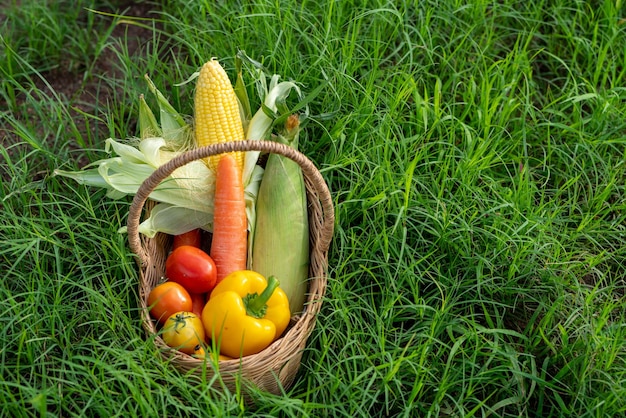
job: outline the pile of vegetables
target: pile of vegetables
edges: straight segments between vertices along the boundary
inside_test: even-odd
[[[251,270],[235,270],[218,280],[218,269],[211,256],[196,246],[186,244],[175,247],[166,260],[166,281],[153,288],[147,297],[150,314],[161,326],[161,336],[166,344],[183,352],[204,359],[207,352],[216,353],[221,361],[259,353],[282,335],[290,321],[289,301],[285,293],[279,286],[279,281],[272,275],[268,280],[259,273]]]
[[[164,280],[149,293],[148,302],[151,317],[158,323],[161,336],[168,345],[193,356],[204,357],[208,351],[221,359],[236,358],[260,352],[282,335],[289,323],[292,314],[300,314],[304,308],[309,264],[309,231],[306,196],[302,172],[298,164],[280,155],[261,156],[259,152],[241,152],[211,156],[204,161],[195,161],[177,169],[151,193],[150,199],[157,202],[139,228],[139,232],[151,238],[160,232],[173,235],[173,245],[166,262]],[[108,197],[116,199],[134,194],[145,179],[161,165],[185,151],[219,142],[247,140],[268,140],[279,141],[297,149],[299,133],[308,116],[307,99],[303,97],[298,85],[290,81],[281,81],[278,75],[267,76],[262,66],[241,52],[236,57],[237,78],[234,86],[217,59],[208,60],[188,81],[196,80],[193,121],[180,115],[146,75],[148,86],[159,104],[159,122],[141,94],[139,101],[139,137],[125,142],[108,139],[104,150],[117,155],[93,163],[78,172],[55,170],[55,174],[71,178],[83,184],[106,188]],[[244,63],[254,78],[260,106],[253,116],[243,76]],[[297,105],[289,109],[286,104],[294,92]]]

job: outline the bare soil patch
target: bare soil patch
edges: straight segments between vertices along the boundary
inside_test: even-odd
[[[94,114],[108,103],[119,91],[114,90],[115,83],[103,83],[102,79],[113,79],[121,77],[118,62],[118,56],[115,49],[122,41],[129,55],[133,55],[145,53],[147,44],[152,41],[153,31],[150,29],[131,24],[118,24],[113,30],[107,46],[93,62],[83,63],[80,67],[70,70],[70,64],[61,63],[54,70],[42,72],[40,77],[33,80],[36,88],[46,95],[55,94],[63,99],[78,130],[84,136],[99,137],[93,124],[86,123],[85,118],[81,113]],[[155,4],[124,1],[117,4],[115,10],[99,10],[108,13],[123,13],[124,16],[146,18],[154,18]],[[3,145],[9,150],[9,156],[14,154],[19,150],[15,145],[21,142],[20,138],[0,124]],[[12,109],[14,117],[19,118],[26,117],[25,112],[19,110],[25,100],[23,96],[17,98],[18,109]],[[78,149],[79,145],[69,139],[68,149]],[[88,77],[84,76],[88,67],[94,65]],[[115,18],[102,15],[98,18],[113,20]],[[89,161],[79,161],[79,165],[84,166]],[[0,103],[0,107],[7,107],[7,103]],[[0,13],[0,20],[4,18]]]

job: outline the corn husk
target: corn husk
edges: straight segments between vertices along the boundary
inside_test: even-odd
[[[256,204],[256,223],[252,251],[252,269],[267,277],[276,276],[280,282],[280,286],[287,294],[292,314],[297,314],[302,311],[306,293],[309,268],[309,230],[306,192],[302,172],[300,166],[288,158],[272,153],[268,158],[259,189]],[[297,149],[297,125],[290,135],[275,138]]]

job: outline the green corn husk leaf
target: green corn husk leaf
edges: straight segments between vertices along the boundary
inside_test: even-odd
[[[252,117],[251,105],[243,77],[242,70],[243,72],[243,63],[241,57],[237,56],[235,60],[235,66],[237,75],[236,82],[234,88],[238,100],[244,131],[247,131],[249,123]]]
[[[186,122],[184,118],[171,104],[146,74],[144,77],[148,85],[149,90],[153,93],[156,98],[159,108],[160,134],[166,141],[168,150],[182,151],[190,148],[192,141],[191,126]]]
[[[272,79],[270,90],[265,93],[264,97],[265,99],[262,105],[251,119],[247,131],[246,138],[252,140],[262,140],[269,139],[275,121],[277,108],[277,102],[284,101],[294,89],[300,97],[301,93],[299,88],[294,82],[278,82],[278,77],[276,74]],[[250,181],[250,177],[260,154],[258,151],[248,151],[245,155],[243,175],[244,184]],[[261,77],[264,81],[264,76]]]
[[[292,315],[302,312],[307,290],[310,258],[309,249],[309,229],[306,192],[302,172],[300,166],[288,158],[272,153],[268,158],[256,201],[256,218],[251,261],[251,268],[266,277],[275,276],[279,279],[281,287],[287,295]],[[278,138],[297,149],[297,133],[291,143],[284,137]]]
[[[143,94],[141,94],[139,98],[139,116],[138,120],[139,122],[140,138],[143,139],[151,137],[157,137],[162,136],[162,132],[154,114],[148,105]]]
[[[253,140],[269,140],[276,121],[278,109],[277,104],[285,101],[292,91],[296,92],[299,99],[303,99],[301,90],[296,83],[288,81],[280,82],[280,76],[276,74],[269,76],[266,68],[260,63],[247,56],[245,52],[241,50],[237,53],[235,62],[237,73],[237,80],[235,86],[235,90],[239,100],[243,120],[246,127],[246,139]],[[252,115],[250,100],[246,90],[242,74],[245,63],[253,79],[260,105],[256,113]],[[243,173],[244,186],[249,183],[260,154],[258,151],[249,151],[245,153]],[[271,79],[268,87],[267,77]]]

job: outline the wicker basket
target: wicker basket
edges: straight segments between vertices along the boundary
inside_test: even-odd
[[[263,390],[276,394],[292,384],[300,365],[303,350],[315,323],[327,285],[327,253],[334,229],[334,209],[329,191],[320,173],[311,161],[301,153],[287,146],[269,141],[251,141],[247,140],[217,144],[193,150],[182,154],[160,167],[141,185],[133,200],[128,217],[128,237],[130,247],[136,257],[140,272],[139,292],[142,324],[149,336],[153,338],[163,357],[179,371],[196,373],[210,379],[218,372],[220,381],[233,392],[237,386],[253,385]],[[290,325],[282,337],[260,353],[235,360],[221,361],[215,366],[210,360],[205,362],[168,347],[158,335],[156,325],[150,318],[147,307],[147,298],[150,290],[158,284],[164,275],[166,258],[171,247],[171,236],[162,233],[151,239],[139,234],[138,229],[143,210],[149,211],[154,204],[148,197],[153,190],[177,168],[197,159],[232,151],[256,151],[279,154],[290,158],[301,166],[305,182],[309,214],[310,236],[310,263],[308,296],[304,311],[301,315],[292,318]]]

